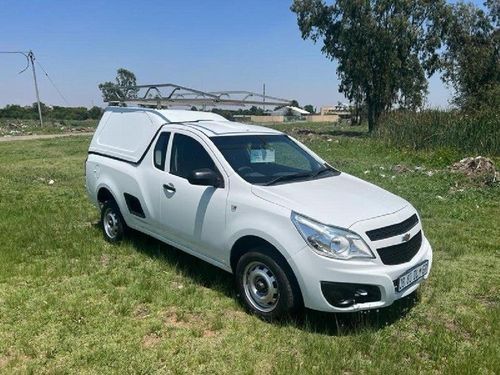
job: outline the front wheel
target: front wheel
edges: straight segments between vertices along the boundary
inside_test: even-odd
[[[117,205],[114,201],[110,200],[105,202],[102,207],[101,212],[101,224],[103,232],[104,237],[108,242],[115,243],[119,242],[123,239],[125,231],[126,225],[123,218]]]
[[[236,280],[240,297],[248,310],[265,320],[272,320],[286,316],[293,312],[299,305],[298,293],[293,286],[291,276],[285,271],[286,267],[280,259],[262,253],[257,251],[253,251],[243,255],[239,260],[236,269]]]

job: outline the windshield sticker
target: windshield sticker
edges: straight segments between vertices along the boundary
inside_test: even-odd
[[[275,150],[273,149],[251,149],[250,152],[250,162],[253,163],[274,163],[275,161]]]

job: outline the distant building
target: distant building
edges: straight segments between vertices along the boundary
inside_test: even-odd
[[[348,105],[337,105],[339,106],[326,107],[322,107],[320,114],[313,114],[301,108],[293,106],[287,106],[270,111],[263,115],[233,115],[236,121],[256,123],[278,123],[303,121],[310,122],[330,122],[332,123],[337,122],[342,119],[349,119],[351,115],[350,109]]]
[[[311,115],[309,114],[311,113],[301,108],[293,106],[285,106],[273,111],[272,111],[271,115],[281,115],[289,117],[299,117],[307,115]]]
[[[343,103],[339,103],[338,105],[334,106],[329,106],[321,107],[320,114],[323,115],[330,115],[334,114],[339,115],[343,115],[351,112],[351,105]]]

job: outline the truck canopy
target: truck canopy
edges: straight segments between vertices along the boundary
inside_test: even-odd
[[[89,148],[89,152],[106,155],[135,163],[138,162],[161,126],[167,123],[178,122],[188,122],[208,120],[225,121],[229,121],[221,116],[214,113],[209,112],[178,110],[159,110],[144,108],[118,107],[108,107],[105,111],[100,121],[92,140]]]

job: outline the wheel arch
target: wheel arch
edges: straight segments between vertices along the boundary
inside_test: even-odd
[[[111,199],[118,203],[116,198],[109,187],[105,185],[101,185],[98,189],[97,194],[97,200],[100,205],[104,204],[107,201]]]
[[[291,279],[292,285],[297,291],[300,299],[300,303],[303,304],[303,297],[301,288],[296,275],[286,257],[272,243],[265,239],[256,235],[245,235],[236,240],[231,249],[230,256],[230,266],[234,275],[238,261],[245,253],[257,250],[269,256],[273,257],[281,263],[285,269],[284,270]]]

